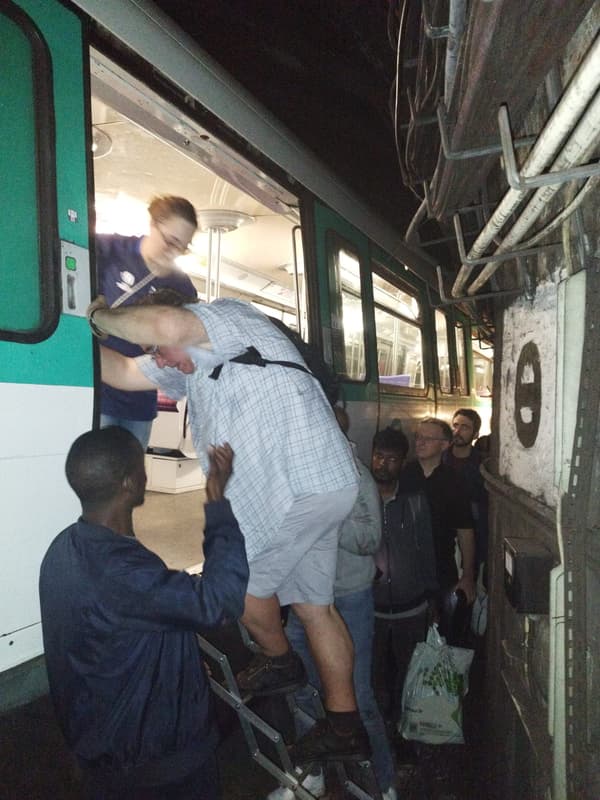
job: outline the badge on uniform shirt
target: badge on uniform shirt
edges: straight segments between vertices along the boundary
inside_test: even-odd
[[[123,291],[127,291],[129,289],[133,286],[135,282],[135,278],[133,274],[126,270],[120,271],[120,280],[116,282],[117,287]]]

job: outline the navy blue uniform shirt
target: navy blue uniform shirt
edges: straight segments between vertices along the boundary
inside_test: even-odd
[[[127,237],[116,234],[112,235],[97,235],[96,240],[96,255],[99,293],[105,296],[107,304],[111,306],[123,294],[148,275],[149,271],[140,253],[141,237]],[[138,392],[129,392],[116,389],[102,384],[101,412],[120,419],[143,420],[152,420],[156,415],[156,391]],[[187,275],[175,269],[170,275],[161,278],[155,277],[125,301],[122,305],[131,305],[150,293],[163,288],[171,288],[189,297],[197,297],[197,292]],[[103,344],[127,356],[136,357],[142,354],[142,349],[137,345],[110,335]]]
[[[227,499],[206,505],[205,558],[203,577],[168,569],[161,559],[135,539],[80,519],[56,537],[46,554],[40,571],[40,595],[45,653],[51,695],[64,736],[84,768],[125,773],[146,786],[178,780],[199,766],[215,750],[216,736],[209,686],[195,633],[242,615],[248,575],[244,541]]]

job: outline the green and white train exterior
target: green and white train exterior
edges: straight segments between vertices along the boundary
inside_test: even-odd
[[[434,308],[437,299],[434,264],[423,252],[407,248],[400,236],[339,182],[254,100],[151,4],[129,0],[80,0],[71,4],[52,0],[1,0],[0,11],[2,88],[0,105],[1,225],[3,246],[0,267],[0,387],[2,519],[0,539],[0,685],[4,709],[39,692],[43,675],[42,642],[37,585],[40,562],[51,539],[78,515],[78,504],[64,477],[64,461],[71,442],[96,422],[98,377],[97,356],[85,317],[86,306],[94,294],[93,221],[89,47],[125,53],[143,81],[145,70],[159,76],[190,117],[195,104],[218,125],[219,135],[247,143],[261,156],[260,170],[271,168],[299,199],[302,233],[306,319],[302,331],[318,344],[343,377],[343,395],[352,419],[351,433],[366,456],[374,430],[396,420],[409,430],[425,414],[449,418],[457,406],[477,406],[488,420],[491,400],[476,379],[475,366],[486,368],[485,354],[473,352],[471,322],[451,308]]]

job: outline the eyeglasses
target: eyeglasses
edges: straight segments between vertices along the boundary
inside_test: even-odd
[[[420,434],[415,434],[415,441],[422,441],[426,442],[437,441],[444,442],[448,441],[447,439],[438,437],[433,437]]]
[[[159,225],[155,223],[155,226],[159,233],[162,239],[164,244],[167,248],[176,252],[182,255],[189,251],[189,244],[184,245],[180,241],[175,238],[167,237]]]

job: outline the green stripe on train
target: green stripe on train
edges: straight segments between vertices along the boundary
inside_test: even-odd
[[[61,315],[59,324],[55,332],[49,339],[37,344],[21,344],[10,342],[0,342],[0,382],[30,384],[93,387],[92,341],[86,319],[69,315]]]

